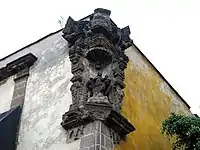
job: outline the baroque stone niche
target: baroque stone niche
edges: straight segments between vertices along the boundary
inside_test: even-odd
[[[121,29],[110,19],[110,11],[102,8],[94,9],[94,13],[78,21],[74,21],[70,16],[63,30],[63,38],[67,40],[69,49],[69,56],[71,63],[71,69],[73,76],[71,80],[72,84],[71,88],[72,98],[72,104],[68,112],[63,115],[61,124],[67,131],[71,131],[70,135],[72,135],[72,131],[77,133],[73,136],[68,137],[71,138],[78,139],[82,133],[83,134],[82,130],[85,124],[87,124],[96,120],[100,120],[122,138],[131,132],[135,130],[134,126],[124,117],[120,113],[121,104],[124,96],[123,89],[125,86],[123,82],[124,80],[124,70],[126,67],[129,60],[123,51],[127,48],[132,45],[132,41],[129,36],[130,34],[130,30],[128,26]]]

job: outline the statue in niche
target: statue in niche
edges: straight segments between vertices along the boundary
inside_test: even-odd
[[[89,98],[87,102],[91,102],[104,103],[109,103],[108,97],[107,94],[108,96],[108,91],[110,88],[111,84],[110,84],[111,82],[108,78],[108,76],[105,76],[105,78],[102,78],[102,74],[100,73],[99,72],[95,78],[90,78],[90,79],[87,84],[87,87],[89,91]]]
[[[79,99],[78,100],[79,94],[79,90],[81,87],[81,83],[77,81],[73,83],[70,89],[72,93],[72,100],[73,104],[77,104]]]

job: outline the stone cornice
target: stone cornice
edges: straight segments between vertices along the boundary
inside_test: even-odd
[[[63,116],[63,122],[60,124],[67,130],[80,126],[85,125],[96,120],[99,120],[103,122],[110,128],[114,130],[120,137],[125,138],[126,135],[135,130],[135,127],[124,117],[119,113],[113,110],[111,105],[107,104],[97,103],[88,103],[84,106],[86,107],[82,110],[78,109],[79,108],[66,112]]]
[[[17,73],[19,73],[19,72],[32,66],[37,59],[38,58],[31,53],[29,53],[25,55],[7,64],[5,67],[1,68],[0,69],[0,81],[1,81]]]

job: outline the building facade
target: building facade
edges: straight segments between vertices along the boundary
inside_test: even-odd
[[[167,150],[171,149],[171,144],[168,140],[160,134],[160,130],[161,122],[169,116],[171,112],[181,113],[189,115],[191,114],[189,106],[158,71],[137,47],[129,37],[130,33],[129,27],[119,28],[110,18],[110,11],[105,9],[96,9],[92,14],[78,21],[74,21],[70,16],[64,28],[37,41],[0,60],[0,114],[0,119],[4,126],[0,124],[0,129],[6,132],[0,136],[2,143],[7,143],[8,147],[4,144],[6,150],[14,149],[21,150],[131,150],[153,150],[158,149]],[[8,136],[7,127],[10,132]],[[12,124],[11,128],[8,124]]]

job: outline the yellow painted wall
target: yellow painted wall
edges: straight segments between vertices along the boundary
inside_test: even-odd
[[[126,87],[124,91],[125,95],[122,106],[122,114],[136,127],[136,131],[128,135],[126,141],[122,141],[120,144],[115,146],[115,150],[171,150],[171,145],[167,138],[162,136],[160,133],[161,122],[169,116],[172,111],[174,112],[190,114],[189,110],[186,106],[174,92],[169,87],[160,77],[153,68],[142,56],[138,50],[131,46],[126,52],[130,60],[127,68],[125,71],[125,81]]]

